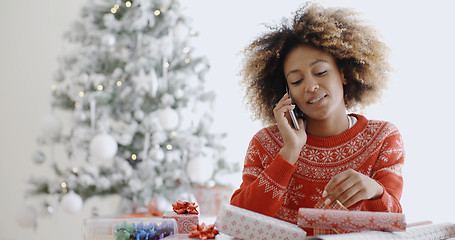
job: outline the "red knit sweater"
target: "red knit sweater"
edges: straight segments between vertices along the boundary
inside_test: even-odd
[[[379,199],[361,201],[349,208],[351,210],[402,212],[401,206],[399,202],[402,193],[403,181],[401,171],[405,155],[401,136],[398,130],[393,124],[383,121],[367,120],[364,116],[353,114],[358,119],[356,124],[348,130],[336,136],[324,138],[308,135],[307,142],[300,153],[299,158],[295,165],[291,165],[278,154],[283,145],[283,140],[276,125],[265,128],[256,133],[249,145],[244,164],[243,175],[243,181],[239,189],[235,191],[231,199],[231,204],[237,206],[293,223],[297,223],[297,212],[300,207],[312,208],[321,197],[324,189],[329,180],[337,174],[350,168],[370,177],[382,185],[384,189],[383,194]],[[312,229],[306,229],[308,235],[312,235]]]

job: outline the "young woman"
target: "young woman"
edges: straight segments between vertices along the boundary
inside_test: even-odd
[[[314,4],[300,8],[290,24],[285,22],[251,43],[245,51],[245,65],[242,72],[249,106],[255,117],[270,125],[256,133],[249,145],[244,164],[242,185],[231,197],[231,204],[296,224],[298,208],[312,208],[321,199],[327,204],[336,200],[351,210],[401,212],[400,200],[403,186],[401,171],[404,160],[404,150],[401,135],[394,125],[385,121],[369,120],[358,114],[347,114],[347,110],[367,106],[379,98],[386,84],[389,67],[386,57],[388,49],[379,39],[375,31],[357,18],[356,13],[346,9],[324,8]],[[295,127],[290,116],[290,110],[296,113],[298,119]],[[312,235],[312,229],[305,229],[308,235]]]

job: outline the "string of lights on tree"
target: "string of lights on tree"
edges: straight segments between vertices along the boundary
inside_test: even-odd
[[[29,182],[31,188],[26,194],[27,207],[18,215],[18,223],[23,226],[36,226],[36,214],[50,214],[60,207],[73,214],[82,210],[85,200],[95,196],[118,195],[128,204],[121,211],[133,212],[144,207],[152,201],[158,201],[159,206],[167,206],[189,192],[190,186],[203,186],[210,187],[222,184],[217,177],[239,170],[238,166],[227,161],[222,143],[225,133],[215,133],[211,128],[215,94],[205,87],[205,73],[210,69],[206,58],[193,56],[194,49],[190,46],[189,39],[198,35],[190,26],[190,19],[183,15],[184,7],[176,0],[97,0],[88,2],[83,8],[79,17],[64,36],[65,44],[63,53],[59,58],[59,67],[54,76],[55,83],[51,86],[53,111],[41,119],[42,134],[38,139],[39,149],[33,157],[34,162],[41,167],[50,166],[56,176],[33,176]],[[61,112],[70,113],[72,121],[62,121]],[[61,149],[65,156],[57,154]]]

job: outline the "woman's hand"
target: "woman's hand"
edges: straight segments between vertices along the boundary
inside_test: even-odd
[[[349,169],[345,171],[338,174],[330,180],[326,186],[322,196],[327,197],[325,203],[326,205],[335,200],[340,201],[345,207],[349,207],[362,200],[373,199],[379,198],[383,193],[383,187],[373,179],[354,170]]]
[[[295,164],[302,148],[306,144],[307,136],[305,130],[304,124],[302,119],[298,119],[300,130],[294,129],[292,121],[289,114],[289,110],[295,109],[295,105],[292,105],[292,100],[287,93],[280,100],[277,104],[273,111],[277,124],[279,130],[283,138],[284,146],[280,151],[280,155],[290,163]]]

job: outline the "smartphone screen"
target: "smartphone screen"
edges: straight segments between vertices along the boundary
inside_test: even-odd
[[[300,129],[299,124],[298,126],[297,118],[295,114],[293,109],[292,109],[288,111],[290,112],[289,113],[295,129],[298,130]],[[288,88],[288,86],[286,86],[286,90],[288,94],[291,99],[293,104],[295,104],[291,94]]]

